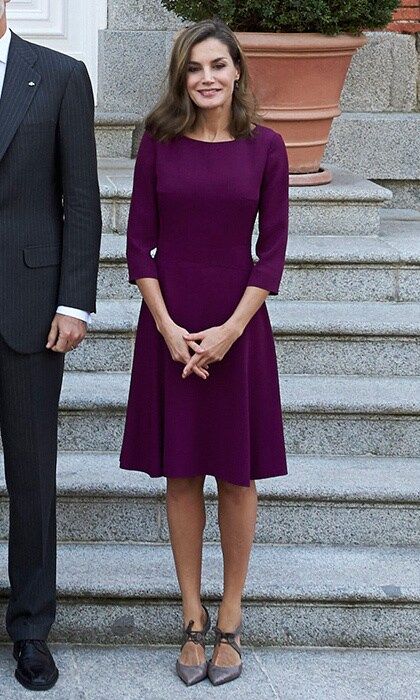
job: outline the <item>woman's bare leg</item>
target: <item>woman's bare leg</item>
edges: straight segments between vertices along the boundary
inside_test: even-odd
[[[193,630],[198,630],[204,627],[206,617],[201,602],[201,579],[203,535],[206,520],[203,488],[205,476],[190,478],[168,478],[166,500],[170,538],[182,599],[184,627],[188,626],[189,620],[194,620]],[[202,647],[191,642],[187,642],[183,649],[179,658],[182,663],[189,665],[201,664],[206,660]]]
[[[219,627],[222,631],[231,632],[241,623],[241,603],[255,531],[257,508],[257,494],[254,480],[249,487],[243,487],[219,480],[218,485],[219,501],[218,514],[224,565],[224,585],[223,596],[219,609],[218,619]],[[238,654],[228,644],[222,643],[215,651],[212,661],[221,666],[237,665],[239,661]],[[236,641],[239,642],[239,636]]]

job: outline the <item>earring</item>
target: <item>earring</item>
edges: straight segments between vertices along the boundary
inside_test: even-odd
[[[239,80],[235,80],[234,83],[234,88],[237,89],[239,88]]]

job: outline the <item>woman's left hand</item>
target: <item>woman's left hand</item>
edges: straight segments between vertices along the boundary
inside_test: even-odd
[[[201,341],[200,346],[205,352],[199,353],[195,353],[183,370],[182,377],[185,378],[192,372],[195,365],[202,367],[222,360],[225,355],[236,340],[240,337],[241,333],[239,329],[232,325],[224,324],[224,325],[209,328],[200,332],[183,334],[183,337],[187,342],[192,341],[196,342]]]

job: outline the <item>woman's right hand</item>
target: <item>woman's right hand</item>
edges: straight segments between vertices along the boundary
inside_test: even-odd
[[[193,341],[186,341],[183,337],[183,335],[189,332],[184,328],[179,326],[173,322],[171,322],[166,325],[160,331],[166,343],[173,360],[182,363],[185,367],[191,359],[189,348],[191,348],[196,353],[202,353],[204,349],[200,348],[200,344]],[[209,373],[205,367],[194,367],[194,371],[201,379],[208,379]]]

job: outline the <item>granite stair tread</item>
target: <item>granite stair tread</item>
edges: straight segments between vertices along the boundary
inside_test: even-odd
[[[283,409],[287,412],[320,413],[388,414],[414,416],[420,414],[420,376],[371,376],[367,377],[356,375],[291,375],[283,374],[280,379]],[[73,371],[65,373],[61,398],[61,410],[125,410],[128,392],[130,374],[126,372],[86,372]]]
[[[420,561],[420,548],[413,546],[376,546],[290,545],[254,544],[244,598],[255,601],[279,601],[346,602],[393,604],[420,604],[420,580],[418,576]],[[169,544],[107,543],[60,543],[58,547],[57,570],[57,588],[59,597],[179,599],[179,591],[174,568],[172,552]],[[203,549],[203,595],[209,599],[219,597],[221,592],[222,555],[220,545],[206,542]],[[0,595],[4,595],[8,587],[6,569],[7,543],[0,543]]]
[[[420,330],[420,302],[361,302],[284,300],[276,298],[267,302],[274,334],[292,333],[321,335],[340,334],[410,336],[418,337]],[[135,330],[138,320],[140,301],[140,295],[138,299],[100,299],[97,303],[97,313],[93,316],[91,332],[126,332]]]
[[[325,456],[289,454],[288,459],[289,473],[284,477],[263,479],[258,482],[259,497],[264,500],[321,501],[376,503],[398,503],[418,505],[420,501],[420,458],[410,458],[375,456]],[[152,479],[145,473],[119,469],[119,452],[58,452],[57,491],[59,496],[124,498],[131,497],[164,499],[166,483],[165,477]],[[208,498],[216,497],[217,490],[215,480],[208,476],[205,483],[205,493]],[[6,496],[4,474],[0,473],[0,494]],[[4,460],[0,454],[0,464]]]
[[[286,254],[286,264],[349,264],[384,265],[409,264],[420,265],[420,211],[392,209],[381,211],[381,227],[379,236],[319,236],[307,235],[289,236]],[[119,233],[105,232],[102,237],[101,254],[101,261],[125,263],[126,255],[126,237]]]
[[[346,202],[382,203],[392,199],[392,193],[376,184],[360,176],[332,165],[331,169],[334,175],[333,180],[328,186],[322,185],[311,187],[290,187],[290,194],[291,202],[302,199],[317,203],[332,202],[341,202],[344,198]],[[131,196],[131,188],[122,187],[121,177],[131,177],[134,169],[134,159],[121,157],[113,158],[98,158],[99,181],[101,186],[101,194],[106,197],[112,196],[109,189],[109,182],[113,183],[115,187],[114,196],[121,196],[124,192],[126,196]],[[102,191],[102,183],[105,187]]]
[[[100,126],[112,126],[119,127],[135,126],[140,123],[141,117],[138,113],[130,112],[116,112],[97,109],[95,111],[95,125]]]
[[[333,174],[333,181],[327,185],[308,187],[290,187],[290,203],[303,200],[321,204],[331,202],[347,204],[358,203],[379,205],[392,199],[392,193],[388,190],[363,177],[333,165],[327,164]],[[115,197],[130,197],[132,190],[132,178],[135,160],[127,157],[99,157],[98,162],[98,169],[101,194],[104,198]]]
[[[311,700],[323,698],[338,700],[363,700],[380,698],[384,700],[412,700],[420,695],[420,650],[367,648],[363,649],[336,647],[253,647],[245,645],[244,650],[244,668],[241,677],[223,689],[223,698],[232,699],[255,700],[257,687],[259,700]],[[133,700],[158,698],[164,700],[186,697],[196,700],[208,700],[220,697],[220,689],[213,687],[208,680],[186,690],[176,675],[174,667],[180,646],[128,645],[119,643],[112,646],[98,646],[92,638],[93,645],[67,644],[52,644],[51,648],[61,673],[56,686],[47,695],[52,700],[74,700],[99,698]],[[18,700],[28,695],[14,680],[14,665],[9,644],[0,646],[0,684],[7,700]]]

